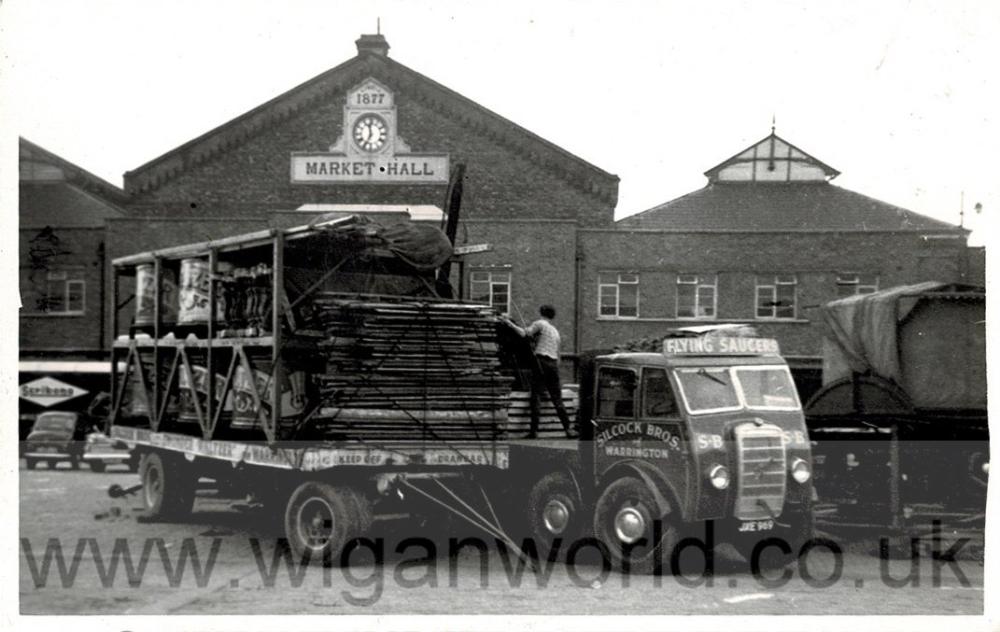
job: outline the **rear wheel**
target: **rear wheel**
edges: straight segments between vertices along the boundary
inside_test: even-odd
[[[671,514],[661,518],[654,495],[645,483],[635,478],[625,477],[614,481],[604,489],[595,506],[594,529],[597,538],[606,548],[613,567],[617,570],[648,574],[669,568],[669,557],[679,539],[679,531]]]
[[[551,472],[540,479],[532,486],[528,496],[529,522],[529,534],[533,539],[541,557],[546,557],[558,542],[561,555],[581,537],[583,530],[583,519],[581,515],[581,500],[576,486],[568,475],[562,472]]]
[[[328,565],[340,565],[343,550],[349,542],[365,533],[371,522],[371,513],[367,499],[350,487],[337,487],[322,482],[310,481],[301,484],[291,494],[286,505],[284,522],[286,537],[293,556],[297,559]]]
[[[105,471],[106,467],[105,462],[98,460],[93,460],[89,463],[91,471],[97,473],[101,473]]]
[[[38,462],[37,459],[31,458],[26,458],[26,468],[29,470],[34,470],[36,467]]]
[[[190,466],[181,456],[151,451],[143,456],[140,466],[140,477],[142,485],[143,510],[139,517],[145,521],[173,520],[185,517],[190,513],[193,505],[197,478],[193,473]]]

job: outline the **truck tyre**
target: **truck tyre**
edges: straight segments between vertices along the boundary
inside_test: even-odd
[[[563,472],[552,472],[539,479],[530,489],[528,497],[529,521],[529,535],[533,540],[541,557],[546,558],[560,539],[559,554],[564,557],[568,548],[581,537],[583,531],[582,504],[577,488],[570,476]]]
[[[142,488],[143,511],[139,514],[138,519],[145,522],[176,520],[188,516],[193,506],[197,477],[193,475],[190,465],[181,457],[158,452],[149,452],[143,455],[140,465],[140,477]]]
[[[69,460],[71,469],[72,469],[76,470],[80,468],[80,458],[76,456],[72,456]]]
[[[97,473],[101,473],[105,471],[106,467],[105,462],[98,460],[93,460],[89,463],[91,471]]]
[[[363,535],[371,520],[370,510],[365,499],[353,489],[315,481],[309,481],[299,485],[292,493],[286,505],[284,522],[286,538],[294,559],[327,566],[340,564],[342,553],[346,545],[354,539]]]
[[[33,458],[26,458],[26,468],[29,470],[33,470],[36,468],[37,464],[37,460]]]
[[[669,556],[679,540],[679,531],[671,515],[660,518],[655,498],[644,482],[632,477],[624,477],[614,481],[607,486],[596,503],[594,515],[594,532],[597,538],[604,546],[613,568],[619,571],[628,571],[643,574],[649,574],[670,568]]]

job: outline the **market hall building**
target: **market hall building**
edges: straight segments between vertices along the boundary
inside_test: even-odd
[[[112,257],[267,228],[306,224],[322,213],[360,213],[390,222],[403,218],[440,222],[451,174],[461,164],[465,169],[457,245],[487,244],[490,250],[465,257],[464,294],[493,303],[519,320],[536,318],[539,304],[550,303],[556,308],[566,353],[576,351],[577,232],[582,227],[612,227],[619,179],[388,57],[389,45],[382,35],[363,35],[357,42],[358,56],[125,174],[128,216],[109,221],[108,247]]]
[[[979,282],[981,274],[967,265],[966,231],[835,186],[836,171],[773,134],[708,171],[706,188],[616,223],[618,178],[390,58],[388,42],[380,35],[362,35],[357,56],[125,174],[123,191],[50,154],[104,210],[88,214],[88,230],[101,241],[82,248],[89,271],[105,270],[86,281],[85,307],[57,317],[52,312],[78,304],[79,285],[67,276],[63,303],[50,303],[42,313],[21,309],[21,353],[27,360],[41,339],[52,341],[45,357],[75,357],[81,340],[86,340],[87,356],[104,359],[111,334],[107,329],[108,260],[127,254],[269,228],[303,224],[324,213],[359,213],[391,221],[405,218],[439,223],[452,173],[465,166],[458,245],[490,245],[488,250],[467,255],[461,290],[466,297],[491,303],[517,320],[532,320],[542,302],[556,306],[562,339],[564,379],[573,381],[573,360],[581,350],[605,349],[677,326],[753,321],[765,334],[777,337],[800,375],[818,372],[820,339],[814,307],[840,295],[926,280]],[[91,203],[62,197],[42,208],[24,196],[40,185],[23,166],[33,159],[22,150],[22,269],[30,267],[26,242],[48,227],[58,236],[68,233]],[[63,326],[88,328],[76,337],[45,334],[57,320]],[[118,321],[127,325],[136,308],[124,304]]]

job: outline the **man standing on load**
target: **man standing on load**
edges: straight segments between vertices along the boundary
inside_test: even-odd
[[[540,404],[543,390],[547,392],[568,437],[576,436],[562,400],[559,370],[559,356],[560,334],[552,322],[556,313],[552,305],[542,305],[539,309],[541,318],[533,322],[526,328],[520,327],[507,318],[502,319],[518,334],[531,340],[535,359],[531,389],[530,406],[531,424],[528,438],[537,438],[540,418]]]

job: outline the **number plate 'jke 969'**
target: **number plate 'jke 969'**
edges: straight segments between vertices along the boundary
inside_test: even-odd
[[[752,521],[742,521],[738,529],[739,532],[746,532],[769,531],[773,529],[774,525],[774,520],[754,520]]]

